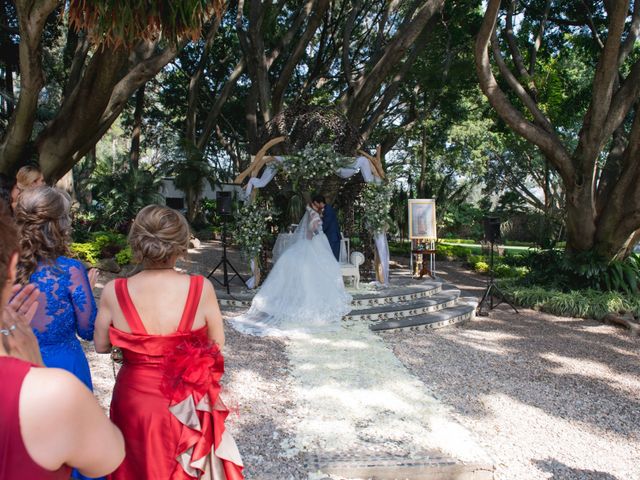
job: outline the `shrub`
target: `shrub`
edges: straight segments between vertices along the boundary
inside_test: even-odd
[[[120,251],[115,255],[115,259],[118,264],[122,266],[127,265],[132,262],[131,261],[133,256],[131,248],[128,244],[125,248]]]
[[[525,277],[529,271],[529,268],[525,266],[513,266],[505,264],[499,264],[494,267],[494,273],[497,278],[515,278],[519,279]]]
[[[526,266],[529,264],[528,259],[528,255],[530,255],[530,252],[514,253],[506,251],[504,256],[500,258],[501,263],[511,266],[518,267],[522,266]]]
[[[71,244],[70,249],[76,258],[87,262],[92,265],[96,265],[100,259],[115,257],[117,262],[122,265],[129,263],[131,257],[130,253],[127,261],[127,253],[121,253],[128,249],[126,237],[122,234],[102,231],[90,234],[90,241],[84,242],[75,242]],[[117,257],[121,254],[119,261]]]
[[[594,252],[586,252],[568,256],[557,250],[545,250],[527,255],[525,262],[530,269],[530,273],[525,280],[529,284],[538,284],[553,287],[563,291],[592,289],[596,290],[624,292],[628,294],[638,294],[640,282],[640,256],[633,254],[623,261],[616,260],[609,262]]]
[[[485,262],[487,261],[485,257],[481,255],[472,254],[468,254],[465,260],[467,265],[473,268],[474,265],[479,262]]]
[[[444,238],[443,241],[447,243],[464,244],[477,244],[479,240],[470,239],[450,238]]]
[[[508,281],[500,281],[500,287],[514,304],[543,311],[556,315],[585,318],[591,318],[600,320],[610,313],[621,313],[630,312],[637,316],[640,314],[640,301],[637,297],[618,292],[603,292],[591,289],[575,290],[564,292],[554,289],[547,289],[541,286],[523,287]]]
[[[92,242],[88,242],[84,243],[75,242],[70,245],[70,249],[73,256],[94,266],[97,264],[100,258],[100,249],[96,244]]]
[[[483,261],[477,261],[473,266],[474,271],[475,271],[479,273],[487,273],[489,270],[489,264]]]

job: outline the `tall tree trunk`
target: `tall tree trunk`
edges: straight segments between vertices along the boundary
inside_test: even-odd
[[[144,106],[145,90],[145,84],[143,84],[136,92],[132,134],[130,152],[129,159],[130,157],[130,169],[135,170],[139,169],[140,149],[140,142],[142,130]]]
[[[625,28],[630,0],[621,0],[607,5],[608,29],[595,70],[591,102],[586,112],[575,149],[571,152],[546,115],[537,105],[533,75],[520,71],[528,85],[522,85],[502,57],[496,34],[496,27],[502,0],[489,0],[484,18],[477,38],[475,51],[476,67],[482,90],[497,113],[513,131],[538,147],[549,162],[558,172],[562,180],[566,198],[567,249],[568,253],[594,251],[610,259],[624,255],[640,227],[640,166],[637,160],[640,154],[640,113],[637,106],[640,95],[640,61],[636,60],[630,67],[620,68],[629,54],[628,43],[636,41],[639,33],[640,7],[635,3],[632,26]],[[515,106],[501,88],[493,74],[489,52],[490,45],[496,63],[507,87],[518,97],[525,112]],[[598,178],[598,160],[609,142],[612,146],[601,174]],[[512,57],[518,59],[517,45],[510,41],[509,46]],[[624,129],[626,119],[632,117],[634,122],[628,131]],[[513,11],[507,11],[508,18]]]
[[[14,110],[13,101],[14,92],[13,77],[13,72],[11,64],[6,64],[5,67],[4,88],[7,95],[9,97],[4,100],[5,107],[5,112],[7,116],[11,116]]]

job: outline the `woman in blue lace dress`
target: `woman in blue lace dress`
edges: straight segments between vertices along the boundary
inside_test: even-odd
[[[38,339],[44,363],[48,367],[62,368],[74,374],[91,390],[92,386],[89,366],[78,337],[92,341],[96,314],[96,306],[88,274],[81,262],[67,257],[71,223],[69,214],[70,200],[67,194],[60,190],[46,186],[42,186],[22,192],[16,208],[16,221],[20,230],[21,254],[19,265],[19,279],[22,284],[34,283],[40,291],[39,306],[31,324]]]

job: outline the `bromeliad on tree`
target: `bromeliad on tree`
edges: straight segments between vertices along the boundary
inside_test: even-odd
[[[125,0],[71,0],[68,7],[70,24],[77,29],[88,32],[92,43],[119,46],[130,46],[141,40],[155,40],[161,32],[163,37],[176,44],[179,39],[189,37],[195,40],[200,36],[204,22],[213,13],[221,17],[225,7],[225,0],[164,0],[160,1],[146,0],[129,1]]]

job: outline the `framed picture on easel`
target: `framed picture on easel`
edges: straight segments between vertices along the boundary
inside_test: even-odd
[[[436,216],[435,208],[436,206],[435,199],[408,199],[409,239],[419,239],[435,241],[437,239]]]
[[[436,279],[435,268],[435,258],[436,248],[435,244],[437,237],[435,207],[435,199],[409,199],[408,203],[409,237],[411,241],[410,269],[414,277],[422,277],[426,274]]]

